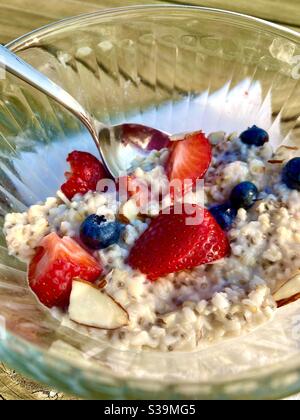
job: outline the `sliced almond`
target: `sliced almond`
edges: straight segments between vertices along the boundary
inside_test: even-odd
[[[267,163],[274,164],[281,164],[285,161],[284,160],[280,160],[272,159],[267,161],[269,162]]]
[[[129,200],[121,206],[120,213],[125,219],[126,220],[130,222],[136,219],[136,218],[139,213],[139,209],[134,199],[131,199]]]
[[[273,296],[276,302],[287,301],[287,303],[291,302],[298,299],[296,299],[297,295],[300,295],[300,275],[296,275],[296,276],[292,278],[282,286],[279,289]]]
[[[209,135],[208,138],[210,142],[212,145],[216,145],[224,141],[226,137],[226,133],[223,131],[217,131],[219,132],[214,132]]]
[[[300,294],[298,294],[291,297],[292,298],[285,299],[278,301],[277,302],[277,307],[279,308],[287,305],[296,301],[300,299]]]
[[[94,288],[99,289],[103,289],[107,286],[107,282],[106,277],[102,277],[96,284],[92,284],[83,280],[78,277],[76,278],[74,278],[73,281],[79,281],[77,282],[87,283],[94,287]]]
[[[295,151],[299,149],[298,147],[292,146],[282,145],[284,146],[280,146],[288,150],[294,150]]]
[[[119,221],[124,224],[127,224],[131,222],[122,214],[120,212],[117,216],[118,221]]]
[[[72,321],[85,326],[101,329],[113,330],[128,325],[129,321],[129,316],[126,310],[109,295],[92,284],[76,278],[73,282],[69,308],[69,316]]]
[[[99,283],[98,282],[97,286],[99,289],[103,289],[107,286],[107,282],[105,278],[101,279]]]

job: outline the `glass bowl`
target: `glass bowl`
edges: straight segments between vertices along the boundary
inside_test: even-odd
[[[146,6],[113,10],[78,17],[54,24],[25,36],[10,44],[11,49],[66,89],[100,120],[107,123],[140,122],[172,133],[201,128],[207,132],[218,130],[241,131],[251,124],[257,124],[268,130],[275,148],[283,142],[294,145],[299,143],[300,88],[300,37],[297,33],[257,19],[229,12],[195,7],[163,6]],[[207,349],[191,353],[172,353],[121,351],[103,342],[93,340],[62,325],[39,304],[29,290],[26,280],[26,267],[15,259],[8,256],[4,237],[2,232],[0,254],[0,359],[14,368],[44,383],[86,398],[230,399],[247,398],[278,398],[300,391],[300,303],[296,302],[278,311],[274,320],[245,336],[216,344]],[[0,86],[0,187],[1,221],[7,212],[24,210],[30,205],[53,195],[63,180],[66,167],[65,156],[74,149],[98,152],[82,126],[70,115],[49,99],[2,71]]]

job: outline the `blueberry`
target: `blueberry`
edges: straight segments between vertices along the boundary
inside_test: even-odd
[[[294,158],[288,162],[284,168],[282,174],[282,179],[288,188],[293,189],[300,191],[300,158]]]
[[[214,217],[223,230],[227,230],[230,229],[235,219],[237,214],[237,210],[236,209],[232,207],[230,203],[224,203],[226,204],[218,205],[214,206],[210,208],[210,212]]]
[[[230,201],[233,207],[237,209],[241,208],[248,209],[249,209],[254,205],[258,198],[259,193],[257,187],[251,182],[246,181],[239,184],[232,190],[230,197]]]
[[[123,228],[123,225],[118,222],[107,222],[104,216],[90,215],[82,224],[80,230],[80,237],[83,243],[90,248],[96,250],[104,249],[118,242]]]
[[[245,144],[249,145],[250,146],[254,146],[258,147],[262,146],[267,142],[269,141],[269,137],[268,133],[264,130],[254,125],[250,128],[242,133],[240,136],[241,141]]]

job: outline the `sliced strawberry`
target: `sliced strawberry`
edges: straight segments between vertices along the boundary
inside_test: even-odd
[[[90,191],[96,191],[97,184],[100,180],[108,177],[107,173],[104,167],[97,158],[90,154],[85,152],[75,151],[68,155],[67,162],[71,163],[70,164],[71,168],[71,172],[66,172],[65,174],[67,181],[61,187],[62,192],[66,195],[67,198],[71,200],[77,193],[84,194]]]
[[[166,169],[170,181],[178,180],[182,183],[185,181],[190,181],[188,190],[194,186],[195,186],[197,180],[203,178],[209,168],[212,158],[212,148],[209,141],[201,131],[187,135],[183,140],[172,142],[170,149],[170,154]]]
[[[137,241],[130,253],[128,261],[131,267],[139,270],[146,275],[151,280],[155,280],[160,277],[168,274],[195,267],[204,264],[213,262],[229,255],[230,251],[230,246],[227,237],[208,210],[195,206],[186,204],[183,214],[176,214],[173,206],[170,210],[170,214],[161,214],[155,219],[151,223],[149,227]],[[191,225],[187,224],[187,220],[197,208],[197,214],[201,215],[201,223]]]
[[[61,238],[55,233],[51,233],[43,239],[40,245],[37,249],[36,253],[29,266],[28,276],[30,287],[44,305],[50,308],[55,307],[59,307],[63,308],[68,305],[72,286],[72,281],[76,276],[92,283],[98,279],[102,272],[102,265],[72,239],[68,237]]]

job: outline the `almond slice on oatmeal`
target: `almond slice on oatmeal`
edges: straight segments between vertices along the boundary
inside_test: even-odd
[[[121,206],[120,211],[120,216],[123,217],[124,220],[127,220],[127,223],[132,221],[135,220],[140,211],[139,208],[136,203],[135,200],[131,199],[129,200]]]
[[[289,280],[282,286],[277,291],[273,296],[278,305],[278,307],[284,306],[297,300],[300,299],[300,275],[298,274]]]
[[[129,321],[129,316],[126,310],[108,294],[94,285],[79,279],[73,280],[69,309],[69,316],[72,321],[84,326],[89,327],[108,330],[114,330],[122,327],[128,325]]]
[[[269,162],[267,163],[274,164],[281,164],[285,161],[283,160],[272,159],[267,161]]]

